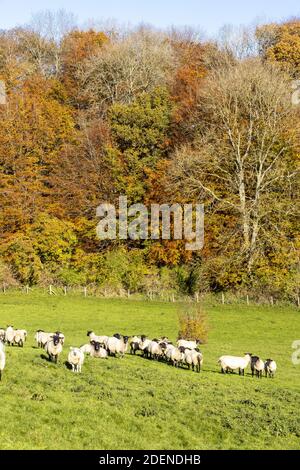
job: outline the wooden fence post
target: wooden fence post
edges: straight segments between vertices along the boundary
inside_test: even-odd
[[[247,293],[247,304],[249,307],[249,295]]]
[[[67,293],[67,288],[68,287],[64,286],[64,294],[66,297]]]
[[[85,285],[84,290],[84,296],[87,297],[87,288]]]
[[[223,291],[222,293],[222,303],[224,306],[225,302],[225,297]]]
[[[26,294],[30,293],[29,292],[29,287],[27,284],[25,287]]]

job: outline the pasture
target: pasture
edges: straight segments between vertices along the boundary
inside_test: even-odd
[[[87,342],[86,330],[92,329],[98,334],[146,334],[152,337],[167,335],[172,340],[177,339],[177,304],[128,300],[104,300],[95,298],[69,297],[51,297],[41,293],[19,294],[9,292],[0,296],[0,327],[11,323],[14,327],[28,329],[29,336],[24,348],[6,347],[7,362],[0,388],[1,410],[0,449],[300,449],[300,365],[293,365],[291,361],[293,340],[300,339],[300,311],[291,307],[266,307],[239,305],[206,305],[211,329],[208,342],[201,347],[204,357],[203,371],[199,374],[181,367],[177,369],[165,363],[127,354],[124,359],[111,358],[103,360],[86,357],[81,374],[73,374],[65,365],[70,346],[78,346]],[[252,378],[248,367],[244,377],[234,374],[221,374],[216,361],[221,354],[243,355],[247,350],[264,358],[271,357],[277,361],[278,369],[275,379]],[[50,331],[60,329],[66,336],[64,350],[57,365],[47,362],[43,350],[37,348],[33,335],[39,327]]]

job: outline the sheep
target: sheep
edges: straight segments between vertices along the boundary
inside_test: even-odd
[[[158,359],[163,357],[165,353],[165,351],[167,347],[167,343],[163,341],[158,342],[157,340],[152,340],[149,345],[147,349],[150,356],[151,357],[155,359]]]
[[[9,345],[13,345],[14,343],[15,332],[13,328],[13,326],[8,326],[5,333],[5,337],[6,341]]]
[[[0,342],[0,380],[1,382],[2,378],[3,371],[5,367],[6,360],[5,349],[4,343],[1,340]]]
[[[116,356],[118,354],[123,358],[126,351],[127,351],[128,345],[128,341],[129,337],[128,336],[124,336],[120,339],[116,338],[118,337],[112,336],[114,337],[109,337],[107,343],[107,349],[110,355],[111,354],[112,354]]]
[[[184,361],[187,365],[189,370],[191,365],[192,367],[193,372],[196,368],[196,372],[200,373],[202,364],[203,364],[203,356],[201,352],[193,349],[191,350],[186,348],[184,351]]]
[[[137,350],[141,349],[140,348],[140,344],[142,343],[141,337],[137,336],[133,336],[130,342],[130,353],[135,355]]]
[[[148,348],[151,342],[145,335],[142,335],[141,338],[141,342],[139,346],[139,349],[143,352],[143,356],[146,357],[148,357]]]
[[[18,345],[19,347],[23,347],[25,342],[27,333],[26,330],[15,330],[14,339],[14,344]]]
[[[53,333],[46,332],[43,330],[37,330],[35,336],[36,342],[37,340],[38,347],[40,347],[44,348],[48,341],[50,340]]]
[[[81,369],[84,361],[84,354],[81,350],[80,348],[72,347],[70,347],[70,350],[68,356],[68,361],[69,363],[72,367],[72,371],[76,373],[81,373]]]
[[[244,375],[244,371],[249,364],[252,354],[250,353],[245,353],[244,357],[233,356],[229,356],[225,355],[220,357],[218,361],[218,362],[221,366],[221,372],[224,373],[229,371],[229,370],[233,371],[234,370],[239,369],[239,375]]]
[[[57,330],[54,334],[58,335],[59,337],[60,342],[63,346],[65,341],[65,336],[62,332],[58,331]]]
[[[260,378],[262,377],[262,373],[264,369],[265,365],[263,361],[257,356],[253,356],[252,354],[251,359],[251,367],[252,377],[253,377],[255,373],[257,377]]]
[[[90,342],[89,344],[85,344],[81,346],[80,345],[80,350],[85,354],[90,355],[93,348],[93,347]]]
[[[275,373],[277,369],[277,365],[275,361],[269,358],[269,359],[266,360],[264,365],[265,375],[267,378],[269,374],[269,378],[270,377],[274,378]]]
[[[57,363],[59,354],[62,352],[63,347],[60,341],[60,337],[56,334],[51,334],[50,338],[44,347],[49,357],[49,360],[54,362]]]
[[[164,355],[167,360],[170,361],[170,357],[171,351],[172,350],[177,348],[170,342],[166,344],[166,348],[164,352]]]
[[[177,367],[183,362],[184,358],[184,347],[180,346],[179,348],[171,348],[169,351],[169,359],[173,366]]]
[[[90,356],[96,358],[107,359],[108,357],[108,352],[105,348],[101,347],[101,343],[93,340],[90,344],[91,346]]]
[[[94,341],[93,340],[100,343],[101,345],[106,347],[107,341],[109,337],[107,336],[98,336],[91,330],[90,329],[87,333],[87,335],[90,339],[90,341]]]
[[[178,339],[177,344],[178,349],[181,346],[187,349],[196,349],[197,347],[201,342],[199,339],[194,340],[196,341],[191,341],[182,339]]]
[[[5,329],[1,328],[0,331],[0,341],[5,342],[5,337],[6,333]]]

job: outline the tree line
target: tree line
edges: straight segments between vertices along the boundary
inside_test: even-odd
[[[172,29],[162,32],[143,26],[129,31],[120,29],[78,28],[70,14],[39,12],[27,26],[0,31],[0,77],[6,88],[6,104],[0,104],[0,281],[6,285],[96,285],[114,292],[124,288],[134,292],[173,292],[189,295],[204,292],[239,291],[295,300],[299,297],[300,240],[299,235],[299,107],[292,103],[292,87],[300,77],[300,19],[242,29],[234,38],[227,29],[221,40],[205,40],[193,30]],[[200,252],[185,251],[183,240],[124,240],[100,241],[96,235],[96,207],[103,202],[116,203],[120,194],[126,195],[129,203],[205,203],[205,246]]]

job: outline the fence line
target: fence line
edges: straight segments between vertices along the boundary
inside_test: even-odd
[[[2,289],[3,294],[16,290],[28,295],[32,292],[38,292],[42,290],[51,296],[68,295],[80,295],[85,298],[97,297],[115,299],[130,299],[154,301],[166,301],[171,303],[190,302],[198,303],[204,301],[210,301],[217,304],[226,305],[244,304],[248,306],[255,305],[267,305],[272,306],[284,304],[293,304],[300,309],[300,296],[296,297],[294,302],[286,300],[275,299],[273,296],[265,297],[259,296],[255,298],[255,296],[251,297],[249,293],[234,294],[229,292],[213,293],[205,293],[197,292],[193,295],[180,295],[173,292],[165,291],[160,293],[150,290],[146,293],[133,292],[128,289],[126,290],[120,289],[118,293],[112,290],[110,291],[106,288],[98,288],[94,286],[83,286],[79,287],[69,286],[53,286],[51,283],[47,288],[35,287],[31,287],[27,285],[18,287],[19,288],[8,286],[3,282]]]

